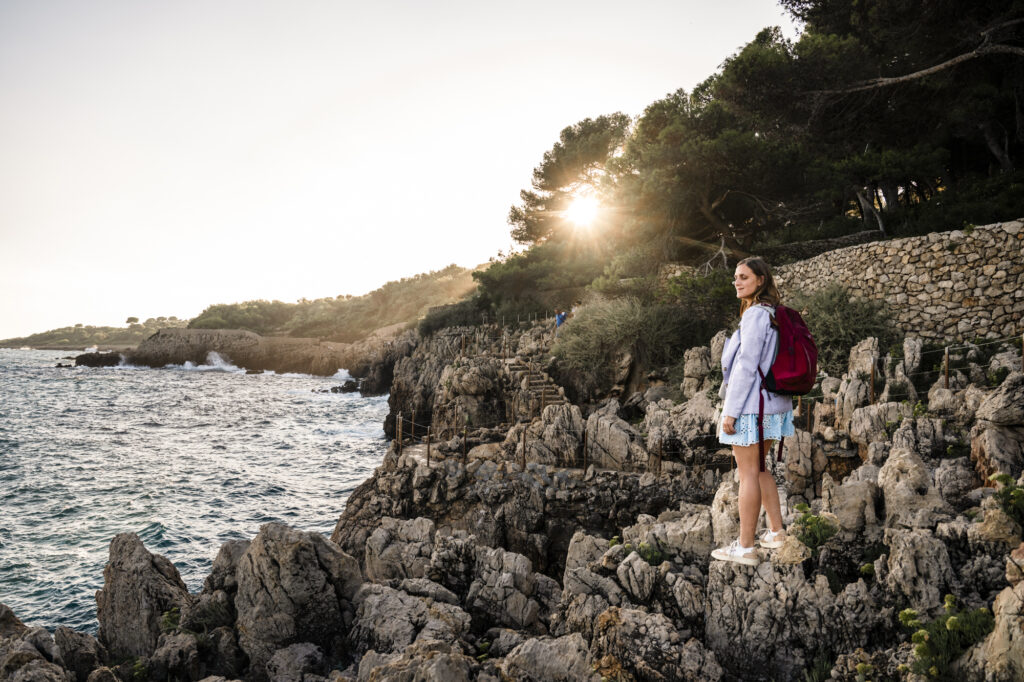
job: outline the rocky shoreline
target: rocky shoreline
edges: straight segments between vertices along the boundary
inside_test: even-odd
[[[657,380],[621,404],[615,398],[582,408],[567,402],[544,370],[550,330],[540,325],[515,331],[486,327],[447,330],[424,340],[409,332],[365,360],[358,373],[390,390],[387,432],[395,438],[377,472],[352,493],[330,539],[274,523],[263,526],[254,540],[224,544],[200,593],[190,595],[173,565],[130,534],[114,537],[98,600],[98,637],[61,628],[55,633],[25,626],[0,605],[0,680],[305,680],[675,680],[928,679],[914,670],[919,645],[898,618],[909,607],[924,624],[949,612],[945,595],[955,595],[958,610],[988,609],[992,630],[969,644],[950,666],[956,680],[1010,681],[1024,677],[1024,548],[1020,526],[1001,506],[989,474],[1008,473],[1011,485],[1024,486],[1024,381],[1017,349],[990,351],[964,344],[949,380],[921,388],[922,403],[892,398],[922,366],[922,342],[908,338],[901,357],[877,368],[887,387],[873,405],[865,377],[865,358],[878,357],[874,338],[853,349],[845,376],[822,379],[813,414],[805,414],[775,474],[786,497],[786,522],[795,530],[804,503],[817,527],[831,530],[821,542],[791,538],[754,568],[709,560],[709,551],[737,534],[737,487],[727,455],[715,442],[715,374],[724,335],[687,353],[681,403],[667,399]]]

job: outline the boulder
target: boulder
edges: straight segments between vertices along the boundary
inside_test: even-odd
[[[426,578],[415,578],[413,579],[404,579],[399,583],[398,589],[410,595],[427,598],[436,601],[455,605],[459,605],[460,601],[457,595],[443,586]]]
[[[104,588],[96,593],[99,640],[114,657],[147,657],[155,651],[161,632],[161,618],[164,613],[173,609],[181,610],[192,600],[176,568],[163,556],[150,554],[136,534],[118,534],[112,541],[109,548],[109,559],[104,571]]]
[[[622,672],[628,673],[633,679],[655,681],[714,681],[722,679],[723,671],[714,654],[704,648],[696,638],[685,642],[670,620],[663,615],[632,609],[611,607],[599,616],[591,651],[598,664],[597,672],[606,677],[617,677]]]
[[[399,653],[414,642],[434,640],[453,643],[469,630],[470,616],[458,606],[411,595],[383,585],[367,583],[360,588],[354,600],[357,611],[348,638],[351,649],[360,654],[370,650],[384,654]]]
[[[907,530],[896,528],[887,528],[884,533],[884,542],[889,548],[885,579],[885,585],[892,594],[896,595],[920,613],[935,615],[941,610],[944,596],[954,588],[953,571],[945,544],[930,532],[922,529]]]
[[[420,578],[425,576],[429,567],[433,547],[435,528],[433,521],[422,517],[406,521],[385,516],[381,521],[381,526],[367,539],[365,553],[365,567],[367,579],[376,582],[382,582],[393,579]]]
[[[980,420],[984,420],[998,426],[1024,426],[1024,374],[1019,371],[1014,371],[1003,381],[997,389],[987,396],[977,409],[976,418]]]
[[[705,615],[705,644],[729,670],[730,676],[741,679],[799,679],[802,671],[811,664],[816,653],[824,649],[848,651],[860,646],[867,646],[876,628],[885,628],[894,616],[891,608],[881,608],[862,579],[848,584],[837,594],[833,594],[826,577],[820,573],[807,578],[802,565],[780,563],[776,559],[761,562],[756,568],[728,562],[713,561],[709,567]]]
[[[866,375],[870,376],[872,369],[879,357],[879,343],[877,338],[869,337],[856,344],[850,351],[848,365],[848,372],[850,376]]]
[[[993,630],[985,639],[968,650],[957,662],[957,671],[964,680],[983,680],[987,682],[1016,682],[1024,678],[1024,581],[1005,588],[995,599],[992,608],[995,623]]]
[[[29,629],[21,622],[9,607],[0,602],[0,639],[19,636]]]
[[[249,548],[250,540],[232,540],[223,544],[214,560],[210,574],[205,578],[203,592],[210,595],[217,590],[222,590],[233,596],[237,589],[236,571],[241,558]]]
[[[289,646],[274,653],[267,665],[267,673],[274,682],[308,682],[311,675],[323,675],[328,671],[323,651],[318,647],[308,642],[301,642]]]
[[[1001,426],[979,419],[971,429],[971,458],[976,470],[983,480],[987,480],[990,475],[997,473],[1005,473],[1017,478],[1024,470],[1024,426]]]
[[[703,392],[699,392],[684,403],[675,405],[666,402],[649,404],[645,416],[644,429],[647,433],[646,450],[655,453],[672,453],[670,457],[677,458],[685,464],[693,464],[696,458],[706,456],[706,449],[718,447],[717,435],[718,411],[714,402]]]
[[[696,562],[701,563],[706,562],[715,544],[711,506],[685,503],[680,504],[680,510],[663,512],[656,520],[652,517],[646,517],[650,521],[625,528],[622,533],[623,541],[638,547],[643,544],[661,552],[665,558],[677,558],[682,563]]]
[[[822,510],[836,515],[841,528],[858,533],[878,525],[878,519],[875,512],[876,504],[880,498],[878,486],[869,481],[853,479],[849,477],[841,484],[835,483],[829,474],[824,473],[822,484]]]
[[[902,526],[910,528],[932,528],[940,521],[948,520],[952,515],[952,510],[943,499],[933,484],[930,472],[916,452],[906,449],[895,448],[878,472],[878,485],[882,489],[885,505],[887,526]]]
[[[687,350],[684,355],[684,379],[681,386],[683,395],[686,400],[693,398],[696,394],[707,390],[710,385],[708,380],[711,372],[711,349],[707,347],[696,347]]]
[[[654,590],[655,584],[658,579],[658,571],[644,560],[636,551],[629,553],[626,559],[619,564],[616,570],[616,575],[619,582],[635,603],[645,603],[649,601]]]
[[[203,667],[199,651],[199,646],[195,635],[178,631],[161,635],[157,648],[148,661],[148,673],[150,678],[154,680],[196,680],[201,678]]]
[[[894,433],[904,418],[912,416],[912,409],[907,405],[895,402],[877,404],[858,408],[852,411],[849,427],[850,438],[860,447],[861,458],[866,460],[868,447],[873,442],[890,441],[890,434]]]
[[[65,667],[73,673],[78,682],[86,682],[91,672],[100,667],[107,658],[106,648],[94,637],[88,634],[78,632],[63,626],[59,626],[54,633],[54,639],[63,659]]]
[[[373,651],[368,652],[360,661],[357,682],[469,682],[473,679],[482,680],[486,678],[471,676],[476,663],[473,659],[461,653],[457,647],[441,641],[426,640],[412,644],[399,653],[393,654],[383,654]]]
[[[42,628],[27,628],[19,633],[0,639],[0,679],[12,682],[73,682],[77,679],[74,673],[64,669],[65,664],[50,632]]]
[[[610,546],[609,541],[593,536],[588,535],[582,531],[576,531],[571,539],[565,565],[565,571],[581,567],[585,567],[592,562],[600,558]]]
[[[794,436],[785,439],[783,476],[786,483],[786,491],[793,499],[794,505],[800,501],[809,502],[817,497],[820,491],[821,476],[827,466],[827,461],[821,448],[816,447],[811,434],[803,430],[796,430]]]
[[[594,671],[593,662],[586,642],[578,632],[558,638],[532,638],[525,641],[510,652],[500,664],[500,669],[509,679],[527,682],[600,682],[602,677]]]
[[[739,537],[738,496],[739,486],[735,476],[727,476],[720,485],[711,505],[711,517],[713,533],[713,544],[720,546],[727,544]]]
[[[353,599],[362,579],[358,563],[318,533],[300,531],[279,523],[270,523],[263,526],[241,559],[237,570],[238,590],[235,600],[238,616],[237,623],[241,648],[250,657],[252,676],[257,679],[266,679],[265,666],[275,651],[294,643],[309,642],[321,647],[329,657],[341,651],[343,637],[354,615]]]
[[[969,497],[972,491],[983,484],[972,467],[969,458],[962,457],[955,459],[946,459],[941,461],[934,474],[935,485],[944,501],[957,511],[962,511],[973,505],[973,500]]]
[[[532,564],[525,556],[498,548],[478,546],[476,551],[475,574],[476,578],[470,586],[464,604],[476,621],[488,626],[506,626],[541,634],[548,632],[546,622],[561,596],[557,582],[541,574],[533,572]]]
[[[644,471],[649,467],[649,454],[642,445],[639,432],[626,422],[617,416],[618,403],[613,399],[603,408],[590,415],[586,424],[588,460],[598,467],[620,471]]]

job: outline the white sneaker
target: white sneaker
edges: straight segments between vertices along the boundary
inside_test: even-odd
[[[746,548],[741,547],[738,539],[728,546],[714,550],[711,554],[713,558],[720,560],[735,562],[750,566],[757,566],[759,562],[759,558],[755,547]]]
[[[764,532],[759,540],[760,546],[767,549],[776,549],[782,547],[785,542],[787,534],[784,528],[777,532],[773,532],[769,529]]]

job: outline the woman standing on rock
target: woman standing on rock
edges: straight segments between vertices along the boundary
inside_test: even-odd
[[[724,401],[719,436],[720,443],[731,445],[739,476],[740,537],[728,546],[712,551],[713,558],[754,566],[759,562],[755,544],[755,530],[762,505],[765,510],[770,528],[760,537],[760,546],[767,548],[780,548],[785,538],[777,487],[773,475],[768,473],[761,453],[769,451],[773,441],[794,434],[792,397],[771,393],[762,387],[762,376],[767,374],[775,357],[778,333],[773,324],[774,311],[781,298],[768,266],[761,258],[746,258],[736,266],[734,284],[740,302],[741,324],[723,348],[722,360]],[[763,413],[763,449],[759,440],[758,418]]]

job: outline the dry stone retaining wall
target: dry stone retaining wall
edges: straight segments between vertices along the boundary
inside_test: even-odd
[[[837,280],[845,285],[854,297],[887,301],[895,322],[903,332],[934,340],[1011,337],[1024,331],[1024,227],[1020,220],[974,228],[857,245],[825,253],[805,261],[779,267],[775,273],[783,293],[799,290],[812,293]]]

